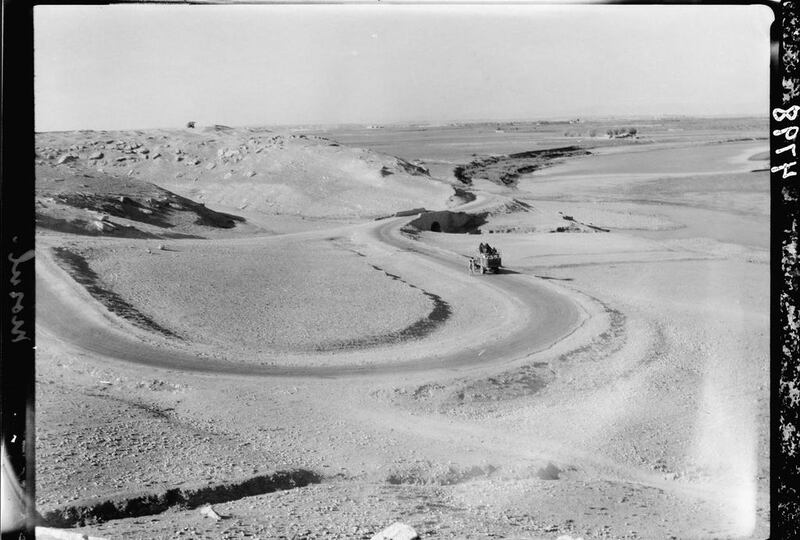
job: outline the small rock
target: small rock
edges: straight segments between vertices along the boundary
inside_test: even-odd
[[[57,163],[57,164],[61,164],[68,163],[74,161],[78,159],[78,156],[70,153],[71,154],[65,154],[59,157]]]
[[[207,505],[200,508],[200,514],[204,516],[212,519],[216,521],[222,520],[222,517],[215,511],[211,505]]]
[[[377,534],[372,536],[371,540],[412,540],[419,539],[418,533],[411,527],[405,524],[398,522],[396,522]]]
[[[89,157],[90,160],[96,160],[101,159],[105,156],[104,155],[103,153],[98,151],[91,154]]]
[[[104,232],[116,229],[116,226],[112,223],[106,221],[100,220],[95,220],[90,223],[92,228],[100,232]]]
[[[537,475],[540,479],[545,480],[558,480],[559,476],[562,471],[557,467],[553,463],[549,462],[546,467],[541,468],[537,471]]]
[[[252,177],[256,175],[255,171],[249,170],[251,171],[247,171],[245,174],[246,177]]]

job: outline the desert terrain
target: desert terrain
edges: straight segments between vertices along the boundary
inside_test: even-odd
[[[408,524],[423,538],[768,538],[769,532],[769,191],[767,123],[756,118],[652,118],[648,119],[362,126],[193,127],[113,132],[46,132],[36,134],[37,290],[37,507],[47,524],[102,538],[369,538],[396,521]],[[492,244],[503,256],[500,273],[469,273],[466,264],[482,242]]]

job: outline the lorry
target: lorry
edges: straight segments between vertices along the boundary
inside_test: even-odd
[[[478,271],[482,274],[489,272],[498,273],[501,267],[501,256],[496,250],[492,250],[489,252],[478,253],[476,256],[470,257],[469,264],[470,274]]]

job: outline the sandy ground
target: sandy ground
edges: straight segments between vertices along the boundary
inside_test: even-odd
[[[460,209],[478,212],[521,200],[530,210],[491,214],[481,236],[402,231],[410,217],[313,227],[279,217],[248,208],[260,231],[218,238],[157,240],[82,236],[42,230],[37,248],[38,297],[37,340],[37,490],[39,510],[51,518],[84,512],[82,532],[113,538],[367,538],[396,520],[410,524],[425,538],[766,538],[769,530],[768,349],[768,176],[743,155],[764,150],[752,141],[716,145],[707,161],[671,133],[650,145],[646,161],[639,145],[618,148],[534,173],[512,188],[477,182],[470,188],[477,198]],[[201,490],[224,520],[209,520],[192,504],[105,522],[100,503],[158,496],[189,486]],[[465,262],[481,240],[502,251],[504,271],[496,275],[468,275]],[[282,471],[300,471],[320,480],[296,489],[247,493],[247,484]],[[83,258],[105,298],[90,294],[50,248],[65,247]],[[396,136],[376,135],[377,149],[413,160],[396,145],[417,146],[413,134],[398,131]],[[731,139],[731,129],[696,128],[685,140]],[[461,153],[489,135],[463,132]],[[142,318],[133,319],[118,307],[129,306]]]

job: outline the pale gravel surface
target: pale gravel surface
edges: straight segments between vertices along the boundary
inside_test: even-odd
[[[480,237],[503,250],[505,265],[518,275],[472,277],[433,260],[448,253],[455,259],[474,250],[477,237],[422,233],[414,251],[386,247],[372,224],[347,228],[335,245],[349,269],[367,261],[441,296],[453,306],[453,318],[430,338],[395,349],[405,355],[436,354],[504,334],[515,321],[486,317],[486,305],[507,317],[525,316],[525,307],[497,294],[492,278],[529,279],[559,290],[584,310],[587,318],[578,330],[554,346],[525,359],[499,365],[477,365],[462,371],[429,371],[374,378],[259,378],[192,374],[117,363],[74,349],[40,330],[37,364],[41,495],[48,504],[139,488],[145,482],[162,489],[181,481],[225,480],[269,470],[300,467],[318,471],[326,480],[320,485],[214,505],[227,518],[216,524],[193,509],[122,520],[80,530],[112,538],[366,538],[394,521],[405,521],[430,538],[556,538],[562,534],[592,538],[765,538],[768,534],[768,256],[761,242],[766,213],[732,204],[730,211],[618,201],[594,213],[622,228],[652,228],[651,233],[509,234]],[[570,182],[572,200],[552,201],[545,212],[589,215],[596,186],[589,176]],[[330,362],[392,362],[392,347],[329,357]],[[726,215],[725,227],[709,227],[708,215]],[[712,205],[719,209],[721,201],[698,195],[692,203]],[[483,200],[490,205],[508,194],[497,191]],[[404,290],[402,301],[414,303],[416,289]],[[209,276],[222,271],[220,266],[207,266]],[[378,288],[364,294],[379,299]],[[249,246],[251,238],[230,243]]]
[[[627,315],[629,331],[621,349],[613,356],[564,367],[562,378],[547,388],[536,406],[522,407],[506,419],[509,428],[526,429],[552,439],[564,441],[633,466],[642,466],[680,483],[708,483],[728,494],[729,499],[721,507],[722,518],[732,519],[746,511],[744,501],[755,495],[762,516],[768,511],[769,455],[767,425],[769,401],[769,335],[767,265],[728,258],[696,262],[663,262],[658,265],[620,264],[611,269],[595,265],[551,270],[553,276],[571,280],[570,285],[602,296]],[[583,395],[582,407],[572,409],[568,395]],[[545,420],[556,412],[562,420],[556,424]],[[687,427],[685,419],[698,410],[702,411]],[[661,280],[664,270],[674,277],[668,281]],[[586,407],[596,412],[588,418],[584,413]]]
[[[604,481],[580,483],[566,480],[536,480],[480,480],[454,486],[393,485],[353,482],[338,482],[254,497],[239,502],[215,505],[213,509],[226,518],[218,522],[205,518],[197,511],[170,511],[154,516],[127,519],[78,530],[97,535],[138,537],[146,529],[153,539],[187,538],[208,539],[258,538],[263,540],[299,538],[320,539],[368,539],[394,521],[406,522],[425,538],[467,538],[481,540],[500,538],[515,540],[554,540],[562,535],[586,538],[619,539],[686,537],[689,530],[702,530],[711,538],[717,530],[696,507],[655,488],[647,490],[649,498],[661,501],[659,506],[630,503],[639,494],[635,488]],[[657,527],[643,528],[632,523],[650,522],[659,523],[664,510],[682,515],[683,523],[672,528],[662,535]],[[563,504],[564,493],[580,487],[586,501],[577,516],[573,509]],[[595,527],[585,527],[586,516],[592,516],[600,523]]]
[[[51,372],[47,370],[39,375],[37,404],[48,419],[48,430],[38,437],[37,474],[40,480],[37,494],[39,510],[44,511],[77,500],[122,492],[180,485],[190,479],[198,481],[221,481],[231,478],[253,475],[264,467],[264,458],[261,452],[246,445],[234,445],[227,436],[207,430],[178,425],[172,420],[172,407],[153,404],[162,393],[170,400],[187,392],[187,387],[179,383],[169,383],[157,377],[142,377],[137,380],[123,379],[116,373],[105,377],[102,369],[66,359]],[[75,375],[85,375],[93,379],[90,385],[76,385]],[[197,467],[191,476],[187,476],[184,466],[188,461]],[[136,394],[145,394],[148,399],[140,399]]]
[[[399,331],[428,316],[435,305],[421,290],[391,278],[356,254],[325,240],[299,242],[279,239],[266,239],[247,246],[210,245],[197,242],[170,243],[168,250],[143,254],[141,249],[92,250],[87,256],[92,267],[107,278],[110,288],[135,305],[144,306],[147,314],[193,342],[230,349],[235,354],[256,354],[268,351],[322,349],[372,336],[377,337]]]

